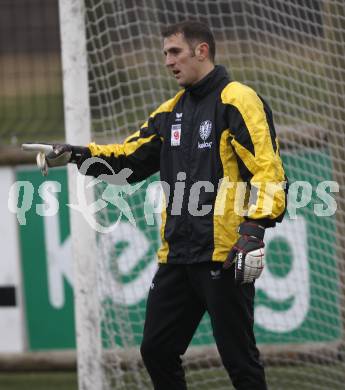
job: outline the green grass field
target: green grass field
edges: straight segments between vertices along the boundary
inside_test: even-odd
[[[77,378],[75,373],[58,372],[60,373],[0,373],[0,390],[77,390]]]
[[[344,389],[345,373],[341,365],[337,366],[331,365],[306,365],[302,366],[296,366],[268,367],[266,370],[267,378],[270,390],[340,390]],[[77,375],[73,372],[47,372],[43,373],[0,373],[0,390],[77,390]],[[187,377],[190,390],[228,390],[232,388],[224,371],[221,367],[199,370],[191,370],[187,371]],[[146,373],[139,371],[135,376],[131,373],[125,373],[122,380],[128,390],[142,390],[133,384],[137,375],[143,378],[143,384],[142,389],[151,389]]]

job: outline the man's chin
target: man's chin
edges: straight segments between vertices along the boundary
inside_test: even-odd
[[[176,80],[179,86],[185,88],[188,86],[188,83],[182,80]]]

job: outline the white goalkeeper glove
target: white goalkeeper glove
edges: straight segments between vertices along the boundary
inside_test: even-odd
[[[223,266],[225,269],[229,268],[235,263],[235,280],[237,284],[249,283],[260,277],[265,264],[264,244],[263,240],[265,231],[264,227],[254,222],[243,222],[239,227],[239,231],[240,237],[229,253]]]
[[[48,167],[55,167],[64,166],[71,162],[76,163],[83,154],[88,152],[90,150],[86,147],[73,146],[68,144],[58,144],[36,143],[27,143],[22,145],[22,149],[26,151],[33,151],[38,152],[36,158],[37,166],[45,177],[48,173]]]

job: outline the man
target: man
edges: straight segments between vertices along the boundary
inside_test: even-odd
[[[267,103],[249,87],[231,80],[223,66],[215,66],[215,41],[210,29],[204,24],[189,21],[170,26],[163,31],[163,49],[166,65],[182,89],[171,99],[165,102],[154,111],[138,132],[127,138],[123,144],[99,145],[92,143],[85,148],[68,145],[54,145],[54,150],[46,155],[44,163],[52,167],[74,162],[80,166],[87,158],[96,156],[108,162],[117,174],[124,168],[130,168],[133,172],[129,179],[130,183],[142,180],[160,170],[161,179],[173,188],[180,184],[184,191],[167,198],[162,220],[162,245],[158,254],[160,266],[154,277],[148,297],[144,333],[141,348],[142,357],[156,390],[187,389],[180,356],[184,354],[205,311],[209,314],[216,343],[223,363],[236,389],[262,390],[267,388],[263,366],[260,362],[253,330],[254,312],[255,279],[260,276],[263,266],[264,228],[272,227],[282,220],[286,208],[285,177],[279,151],[271,111]],[[103,164],[95,163],[89,167],[87,174],[97,176],[109,171]],[[241,182],[248,184],[242,196],[238,197]],[[243,207],[238,207],[239,201],[243,201]]]

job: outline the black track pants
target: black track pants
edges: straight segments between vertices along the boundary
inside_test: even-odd
[[[181,265],[165,264],[160,266],[153,280],[147,301],[146,316],[141,352],[145,364],[154,385],[154,390],[183,390],[187,388],[180,356],[184,354],[205,311],[209,313],[213,330],[213,334],[223,363],[236,389],[247,390],[267,390],[264,371],[259,359],[259,353],[256,347],[253,331],[253,308],[255,291],[253,283],[240,286],[236,286],[234,282],[233,269],[223,271],[221,263],[212,262],[189,265]]]

